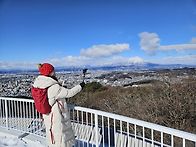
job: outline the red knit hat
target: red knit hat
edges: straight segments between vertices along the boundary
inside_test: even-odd
[[[48,76],[54,71],[54,67],[50,64],[48,63],[42,63],[44,64],[39,64],[38,66],[40,74],[43,75]]]

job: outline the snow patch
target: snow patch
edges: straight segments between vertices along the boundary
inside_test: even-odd
[[[47,147],[45,146],[44,145],[37,141],[33,142],[35,141],[31,141],[26,139],[18,139],[16,136],[5,133],[0,132],[0,147],[36,147],[34,146],[41,147]]]

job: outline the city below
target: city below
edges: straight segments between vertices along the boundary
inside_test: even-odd
[[[121,86],[125,88],[130,87],[149,86],[153,84],[153,82],[165,82],[166,84],[179,82],[183,79],[196,76],[196,68],[192,67],[183,67],[179,65],[171,66],[161,66],[165,68],[160,68],[160,65],[150,64],[152,65],[148,65],[148,70],[146,65],[137,67],[129,66],[114,66],[108,67],[90,68],[87,72],[85,79],[86,83],[97,82],[105,86]],[[39,74],[37,70],[30,71],[10,70],[5,73],[5,70],[0,72],[0,96],[13,97],[31,97],[30,90],[32,84],[34,80]],[[80,83],[83,79],[83,74],[80,68],[65,69],[61,68],[57,68],[57,72],[56,74],[59,81],[63,86],[70,88]]]

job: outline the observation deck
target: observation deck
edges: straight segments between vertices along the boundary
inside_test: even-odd
[[[76,141],[75,147],[182,147],[196,147],[196,134],[194,134],[174,129],[151,123],[127,117],[97,110],[82,107],[74,106],[68,106],[73,129],[75,133]],[[45,140],[45,130],[43,122],[39,113],[35,109],[34,105],[34,101],[29,99],[16,98],[0,97],[0,131],[6,131],[12,133],[17,132],[19,138],[23,138],[28,136],[32,136],[33,138],[41,141]]]

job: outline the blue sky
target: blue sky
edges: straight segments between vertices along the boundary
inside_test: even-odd
[[[37,63],[44,62],[49,62],[57,66],[73,66],[96,65],[119,64],[141,63],[146,62],[165,64],[187,64],[196,65],[196,0],[115,0],[25,0],[0,0],[0,68],[7,68],[20,67],[27,68],[34,67]]]

